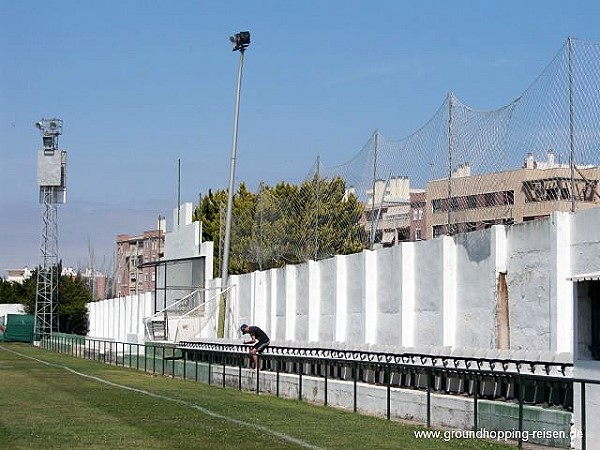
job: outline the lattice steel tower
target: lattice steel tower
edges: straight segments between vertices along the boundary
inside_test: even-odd
[[[38,270],[37,277],[35,312],[35,340],[39,341],[42,337],[58,330],[58,316],[57,312],[58,292],[58,282],[60,275],[58,271],[58,239],[57,204],[66,203],[66,174],[67,152],[58,150],[58,136],[62,134],[62,120],[55,118],[51,119],[42,119],[34,124],[42,133],[43,149],[38,151],[37,162],[37,178],[40,189],[39,194],[39,202],[43,205],[41,249],[42,263]]]

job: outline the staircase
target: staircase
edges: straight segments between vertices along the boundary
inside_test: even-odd
[[[166,341],[168,338],[168,332],[167,321],[162,318],[156,317],[147,322],[147,328],[149,335],[150,341]]]

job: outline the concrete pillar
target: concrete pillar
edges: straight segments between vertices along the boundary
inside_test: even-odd
[[[267,296],[266,271],[259,271],[257,272],[253,272],[254,276],[254,281],[253,285],[254,289],[254,300],[253,323],[264,329],[270,333],[269,327],[269,319],[270,315],[269,306],[269,302]]]
[[[378,309],[377,288],[377,260],[375,251],[364,251],[364,274],[363,293],[364,305],[363,309],[364,313],[365,335],[365,343],[372,344],[377,343],[377,313]]]
[[[401,244],[401,290],[402,288],[401,302],[402,326],[401,345],[408,347],[415,345],[414,339],[415,307],[415,262],[414,258],[415,242],[407,242]]]
[[[495,225],[491,227],[492,238],[491,239],[492,253],[495,263],[495,269],[496,273],[507,271],[507,238],[506,227],[502,225]]]
[[[286,265],[284,269],[285,277],[285,291],[286,311],[285,324],[286,322],[285,340],[295,340],[296,320],[296,267],[292,265]]]
[[[308,306],[308,340],[311,342],[317,342],[319,338],[320,310],[320,280],[319,263],[315,261],[308,261],[309,280],[308,295],[309,293]]]
[[[344,342],[346,338],[347,314],[347,277],[346,256],[338,255],[335,256],[336,270],[336,281],[335,300],[336,304],[335,331],[335,340],[338,342]]]
[[[457,312],[456,291],[456,248],[453,237],[448,236],[444,236],[442,244],[443,248],[442,252],[443,264],[442,280],[443,286],[443,346],[454,346],[456,339],[456,316]]]
[[[277,334],[277,305],[278,297],[277,282],[279,270],[275,269],[270,269],[268,272],[268,287],[267,291],[269,294],[270,311],[269,314],[270,319],[269,324],[270,336],[272,340]]]
[[[507,273],[507,240],[506,227],[501,225],[494,225],[491,229],[491,253],[494,260],[496,281],[496,347],[500,349],[510,349],[510,323],[509,296],[506,277]]]
[[[553,261],[556,266],[555,272],[556,298],[556,309],[552,308],[551,319],[554,339],[553,346],[556,352],[573,352],[573,341],[574,331],[573,320],[574,298],[572,282],[567,279],[571,276],[571,246],[570,227],[572,215],[570,213],[556,212],[552,214],[555,230],[555,238],[552,251],[554,256]]]
[[[115,312],[115,305],[117,304],[118,298],[114,298],[109,301],[108,309],[109,315],[103,330],[102,338],[109,338],[112,334],[113,329],[115,326],[118,315]]]
[[[248,295],[250,311],[248,322],[250,324],[256,324],[256,289],[255,291],[256,272],[253,272],[248,274],[243,278],[247,278],[250,286],[249,287]],[[240,295],[239,297],[240,299],[245,297],[245,295]]]

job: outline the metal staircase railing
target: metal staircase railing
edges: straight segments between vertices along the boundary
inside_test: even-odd
[[[144,320],[144,324],[146,332],[146,336],[152,341],[169,341],[169,321],[181,314],[182,307],[189,303],[192,298],[207,289],[202,288],[198,288],[175,302],[167,306]],[[173,314],[174,311],[177,314]]]
[[[202,331],[216,314],[218,310],[219,302],[222,295],[227,295],[229,291],[233,289],[236,285],[229,285],[226,289],[216,288],[217,292],[201,304],[179,317],[175,331],[174,342],[181,340],[196,339],[200,337]]]

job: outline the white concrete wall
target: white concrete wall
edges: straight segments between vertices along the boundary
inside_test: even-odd
[[[508,246],[507,279],[509,303],[510,337],[511,348],[517,349],[536,348],[543,350],[552,350],[552,325],[550,321],[550,316],[552,305],[552,267],[551,262],[552,250],[551,245],[555,232],[550,220],[539,220],[512,226],[508,231]]]
[[[497,234],[504,234],[505,227],[494,227],[494,230],[475,231],[467,235],[457,236],[455,240],[456,246],[456,260],[461,262],[456,264],[456,317],[454,335],[454,342],[447,344],[458,347],[471,347],[473,342],[478,342],[480,347],[493,348],[497,345],[496,332],[497,273],[496,268],[497,255],[492,254],[496,249],[492,243]],[[468,235],[469,239],[465,239]]]
[[[600,209],[572,215],[559,212],[548,219],[507,227],[495,226],[487,230],[401,245],[282,268],[229,277],[235,286],[228,300],[226,337],[239,338],[239,325],[244,322],[259,325],[276,341],[327,342],[346,342],[352,344],[390,344],[414,347],[439,346],[494,348],[497,340],[496,329],[497,278],[499,271],[506,271],[509,297],[510,340],[512,349],[545,350],[568,353],[572,348],[573,308],[572,287],[567,278],[574,272],[588,271],[599,267],[600,233],[596,225]],[[123,300],[112,299],[103,308],[94,303],[90,336],[114,338],[137,332],[137,320],[127,315],[129,322],[123,322]],[[203,330],[203,336],[210,337],[216,326]],[[109,319],[98,319],[96,309]]]
[[[303,264],[233,277],[231,281],[237,285],[235,302],[238,315],[233,321],[236,327],[245,322],[258,324],[277,341],[330,342],[334,341],[361,344],[392,344],[408,346],[442,345],[449,346],[475,346],[487,348],[495,344],[495,322],[497,262],[498,256],[491,252],[497,242],[496,234],[504,235],[504,227],[494,231],[488,230],[450,238],[446,237],[351,255],[341,256],[318,262],[311,261]]]
[[[414,329],[412,339],[415,346],[432,345],[443,345],[444,328],[443,319],[444,306],[443,277],[444,268],[443,259],[443,238],[420,242],[415,248],[414,260],[409,263],[414,265],[415,293],[414,318]]]
[[[8,314],[25,314],[24,309],[24,305],[20,304],[0,304],[0,317],[5,316]]]
[[[89,328],[88,337],[134,343],[139,342],[144,342],[145,334],[143,319],[151,316],[153,312],[153,293],[143,294],[111,299],[95,302],[88,303],[87,305],[89,316]]]
[[[495,348],[497,344],[496,327],[497,283],[499,272],[506,272],[509,298],[510,340],[512,349],[545,350],[556,352],[571,352],[572,345],[572,290],[570,281],[570,214],[558,213],[548,219],[509,227],[495,226],[490,229],[380,249],[282,268],[234,277],[237,288],[233,308],[238,311],[231,324],[237,327],[241,322],[254,323],[265,329],[276,341],[328,342],[335,341],[356,344],[391,344],[416,347],[437,346]],[[594,247],[584,246],[586,252]]]

